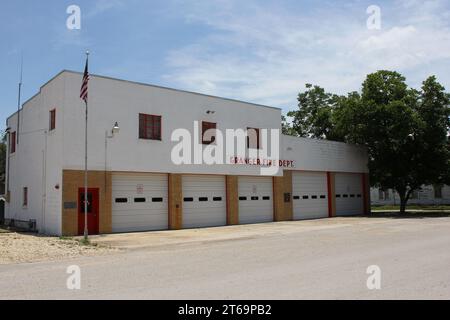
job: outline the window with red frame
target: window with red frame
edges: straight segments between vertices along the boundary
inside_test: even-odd
[[[55,129],[56,127],[56,109],[54,109],[49,112],[49,130],[51,131]]]
[[[256,128],[247,128],[247,147],[251,149],[260,149],[260,130]]]
[[[16,132],[12,132],[10,136],[10,142],[9,149],[11,154],[14,153],[15,153],[16,149]]]
[[[216,123],[202,121],[202,143],[207,145],[215,142],[216,135],[215,131],[217,126]],[[208,130],[212,130],[207,134],[206,134]]]
[[[23,189],[23,205],[25,208],[28,204],[28,189],[29,188],[25,187]]]
[[[139,138],[141,139],[154,140],[161,140],[161,116],[152,115],[144,114],[139,114]]]

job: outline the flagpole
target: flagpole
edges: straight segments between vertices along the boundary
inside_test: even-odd
[[[19,144],[20,132],[20,120],[21,100],[21,90],[22,86],[23,70],[23,51],[21,55],[20,75],[20,79],[18,89],[18,95],[17,114],[17,125],[16,144]]]
[[[85,102],[85,156],[84,189],[84,238],[86,242],[88,239],[88,220],[87,216],[88,212],[88,168],[87,164],[88,160],[88,97],[86,97]],[[86,51],[86,64],[88,64],[89,52],[90,51]]]

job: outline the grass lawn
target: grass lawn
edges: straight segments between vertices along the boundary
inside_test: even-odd
[[[450,211],[450,205],[407,205],[407,210],[423,210],[442,211]],[[397,204],[396,206],[392,205],[386,205],[382,206],[372,206],[372,211],[377,211],[396,210],[400,210],[400,208]]]

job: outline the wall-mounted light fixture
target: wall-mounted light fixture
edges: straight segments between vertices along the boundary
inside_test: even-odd
[[[206,113],[206,114],[210,115],[215,114],[215,111],[211,110],[207,110]]]
[[[107,169],[107,155],[108,143],[108,139],[112,139],[114,136],[114,135],[119,133],[120,129],[118,122],[115,122],[110,132],[112,133],[110,135],[108,131],[105,131],[105,172]]]
[[[115,123],[111,131],[112,135],[117,134],[115,133],[119,133],[120,129],[119,124],[118,126],[118,122],[115,122]]]

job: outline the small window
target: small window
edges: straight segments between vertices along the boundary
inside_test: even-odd
[[[305,200],[309,199],[309,196],[308,195],[305,195],[301,198]]]
[[[361,198],[363,196],[361,194],[357,194],[357,198]]]
[[[141,203],[146,202],[146,199],[144,198],[134,198],[134,202],[137,203]]]
[[[325,195],[321,195],[320,198],[321,199],[326,199],[326,196]]]
[[[56,109],[54,109],[49,112],[49,131],[51,131],[55,129],[56,127]]]
[[[216,123],[202,121],[202,144],[208,145],[213,143],[215,142],[216,128]]]
[[[10,153],[11,154],[15,153],[16,149],[16,132],[12,132],[10,135],[10,143],[9,147]]]
[[[247,147],[250,149],[260,149],[260,129],[254,128],[247,128]]]
[[[28,204],[28,187],[24,187],[23,190],[23,205],[25,208]]]
[[[239,197],[239,200],[242,201],[246,201],[247,199],[247,197]]]
[[[349,195],[345,194],[344,193],[343,198],[348,198],[348,196]]]
[[[293,198],[294,200],[298,200],[301,198],[298,196],[294,196]]]
[[[208,197],[200,197],[199,200],[201,202],[207,202],[208,201]]]
[[[184,202],[192,202],[195,200],[191,197],[186,197],[185,199],[184,197]]]
[[[259,199],[259,197],[255,196],[251,197],[251,200],[254,201],[258,201]]]
[[[311,196],[312,199],[317,199],[319,197],[316,195]]]
[[[116,198],[115,201],[117,203],[127,203],[128,201],[128,199],[126,198]]]
[[[220,201],[222,201],[222,197],[215,197],[214,196],[213,201],[219,202]]]
[[[340,194],[336,194],[336,198],[341,198],[341,195]]]
[[[351,198],[355,198],[355,194],[351,194],[350,196]]]
[[[270,200],[270,196],[264,196],[263,199],[265,201]]]
[[[163,198],[161,198],[157,197],[159,198],[152,198],[152,202],[163,202]]]
[[[144,114],[139,114],[139,139],[156,140],[161,140],[161,116]]]

